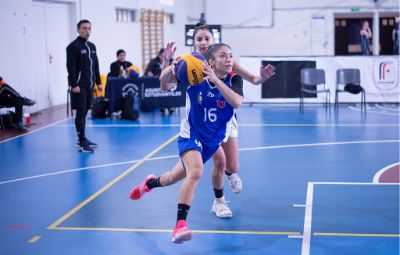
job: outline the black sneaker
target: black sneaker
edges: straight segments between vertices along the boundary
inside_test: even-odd
[[[90,153],[94,152],[93,148],[90,146],[89,145],[87,142],[83,141],[84,142],[79,142],[77,145],[77,147],[78,151],[83,152],[92,152]]]
[[[97,148],[98,146],[98,144],[91,141],[86,138],[85,138],[84,142],[88,145],[93,148]],[[77,141],[77,148],[79,147],[79,143],[81,142]]]
[[[15,129],[19,131],[20,132],[28,132],[29,130],[30,129],[26,127],[21,123],[17,123],[15,127]]]
[[[35,101],[25,97],[23,97],[22,100],[22,104],[26,106],[31,106],[35,104],[36,103]]]
[[[85,137],[85,141],[89,146],[94,147],[98,147],[98,144],[91,141],[86,138]]]

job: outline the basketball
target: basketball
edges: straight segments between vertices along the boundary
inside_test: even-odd
[[[129,76],[127,77],[134,78],[135,78],[139,77],[141,72],[139,67],[135,66],[136,65],[131,65],[128,69],[127,75]]]
[[[178,79],[181,82],[192,86],[199,85],[203,80],[204,75],[202,71],[204,70],[203,63],[207,61],[201,54],[193,52],[188,52],[179,57],[177,65],[175,67],[175,72]]]

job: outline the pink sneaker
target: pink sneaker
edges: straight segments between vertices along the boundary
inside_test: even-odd
[[[177,243],[182,243],[183,241],[187,241],[191,240],[192,236],[192,231],[188,228],[185,220],[179,220],[173,231],[173,237],[172,242]]]
[[[140,184],[130,191],[129,197],[133,200],[137,200],[141,198],[146,192],[149,192],[153,189],[149,189],[146,184],[149,181],[157,178],[153,175],[148,175],[150,176],[147,176],[143,183]]]

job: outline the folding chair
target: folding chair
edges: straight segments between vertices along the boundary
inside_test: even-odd
[[[336,79],[335,102],[335,109],[338,110],[339,98],[339,93],[345,92],[355,94],[359,94],[361,91],[361,109],[365,111],[366,111],[366,99],[365,92],[364,88],[360,85],[361,81],[360,80],[360,70],[358,69],[338,69],[336,73]],[[352,89],[347,89],[350,88]]]
[[[325,93],[326,95],[326,100],[325,105],[326,109],[330,108],[330,90],[326,87],[325,76],[325,71],[322,69],[309,68],[305,68],[301,70],[301,93],[299,109],[302,113],[304,110],[304,93],[313,94]],[[319,89],[318,86],[323,84],[323,88]]]

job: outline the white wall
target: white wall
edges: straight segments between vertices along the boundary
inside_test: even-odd
[[[15,87],[29,96],[33,96],[32,89],[29,87],[33,86],[32,82],[35,72],[31,69],[34,69],[36,64],[34,54],[34,52],[30,46],[35,36],[31,32],[31,25],[34,21],[30,14],[32,6],[30,0],[21,0],[15,1],[9,0],[0,2],[0,27],[1,41],[0,46],[0,76]]]
[[[377,0],[376,4],[373,0],[305,0],[301,1],[273,0],[273,26],[269,28],[223,28],[222,36],[223,41],[231,45],[236,56],[305,56],[312,55],[311,42],[311,24],[313,15],[321,16],[325,16],[326,22],[326,54],[322,55],[334,56],[334,13],[344,13],[353,14],[351,8],[358,7],[360,13],[388,12],[393,13],[399,12],[399,2],[396,0]]]
[[[311,23],[313,15],[323,15],[326,20],[326,55],[334,55],[334,31],[333,22],[335,13],[351,13],[351,7],[358,7],[360,12],[399,12],[399,4],[397,0],[367,0],[305,0],[301,1],[273,0],[273,13],[272,26],[268,28],[223,28],[222,35],[223,41],[231,45],[236,56],[303,56],[312,55],[311,42]],[[76,22],[81,19],[89,19],[92,23],[93,29],[91,39],[97,46],[100,63],[100,69],[102,73],[108,73],[110,63],[116,60],[115,51],[123,47],[127,53],[127,59],[140,66],[141,62],[141,44],[140,23],[115,23],[115,7],[139,9],[143,8],[164,10],[175,15],[175,24],[171,25],[165,24],[165,41],[176,41],[178,48],[177,55],[192,49],[184,46],[184,25],[197,23],[201,12],[205,11],[205,0],[174,0],[174,6],[162,5],[160,0],[110,0],[106,1],[90,0],[54,0],[53,2],[61,2],[70,4],[70,27],[71,41],[76,37]],[[42,81],[35,79],[38,73],[42,73],[44,69],[43,63],[38,61],[38,57],[34,47],[34,42],[39,42],[43,40],[40,36],[31,32],[39,30],[34,26],[40,26],[38,21],[32,17],[32,0],[1,0],[0,5],[0,32],[2,36],[0,51],[0,75],[24,95],[35,99],[35,87],[42,86]],[[63,49],[68,45],[60,45]],[[252,1],[264,1],[262,0],[248,0]],[[34,109],[40,111],[40,107]]]
[[[116,51],[121,48],[127,52],[127,60],[140,67],[142,63],[141,44],[141,30],[140,23],[115,23],[115,7],[136,9],[140,12],[142,8],[146,9],[163,10],[168,13],[175,13],[175,24],[170,25],[168,24],[165,25],[165,42],[172,40],[177,42],[178,52],[184,52],[188,50],[184,45],[184,25],[188,23],[188,19],[187,15],[190,1],[182,0],[175,0],[175,6],[160,5],[158,0],[124,0],[104,1],[100,6],[97,0],[84,0],[82,3],[82,18],[89,19],[92,23],[92,35],[90,39],[96,44],[98,54],[100,61],[100,68],[102,73],[108,73],[109,69],[110,63],[116,60]],[[197,14],[191,14],[194,16],[200,17],[200,12]],[[138,19],[140,15],[138,12]]]
[[[110,63],[116,60],[115,52],[121,48],[126,50],[128,59],[138,66],[142,65],[140,23],[116,23],[115,18],[115,8],[138,9],[140,19],[140,9],[144,8],[149,9],[162,10],[166,12],[175,14],[175,24],[165,24],[165,41],[177,41],[178,54],[191,50],[184,46],[184,24],[196,23],[204,7],[203,0],[197,1],[175,0],[174,6],[162,5],[159,0],[124,0],[104,1],[100,3],[96,0],[55,0],[47,2],[58,3],[68,3],[70,11],[70,41],[76,38],[76,23],[81,19],[89,19],[92,24],[92,35],[90,39],[96,44],[100,63],[100,73],[109,73]],[[36,92],[43,91],[46,63],[47,56],[39,56],[38,47],[44,46],[44,35],[36,32],[43,30],[42,18],[34,16],[32,0],[2,0],[0,4],[0,31],[2,35],[0,51],[0,75],[19,92],[24,96],[37,99]],[[34,106],[29,108],[30,112],[41,110],[50,104],[46,102],[39,102]],[[60,92],[65,93],[67,81],[67,73],[65,68],[65,84],[59,84]],[[64,49],[68,45],[59,45]]]

